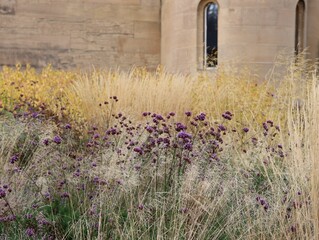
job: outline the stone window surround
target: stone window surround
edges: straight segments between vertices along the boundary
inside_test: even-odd
[[[218,5],[218,9],[220,12],[220,4],[215,0],[203,0],[198,4],[197,13],[197,69],[200,70],[215,70],[218,66],[219,65],[212,67],[206,67],[206,63],[205,54],[206,51],[205,46],[205,20],[205,16],[204,16],[207,5],[211,3],[214,3]]]
[[[298,54],[302,52],[306,44],[306,28],[307,30],[306,24],[307,8],[306,1],[304,0],[298,0],[296,4],[296,8],[295,23],[295,53]],[[299,8],[299,4],[303,4],[303,9],[301,9]],[[301,23],[300,21],[301,19]]]

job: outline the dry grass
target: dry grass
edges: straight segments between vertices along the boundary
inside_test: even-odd
[[[183,163],[183,171],[178,165],[184,150],[179,153],[172,148],[157,147],[149,154],[140,155],[127,147],[125,133],[110,138],[111,146],[97,145],[88,149],[78,142],[74,145],[74,136],[64,130],[58,130],[64,132],[62,144],[43,146],[43,139],[53,138],[56,128],[37,120],[26,123],[5,119],[1,114],[0,142],[1,184],[9,181],[14,191],[8,197],[17,212],[30,209],[30,205],[33,201],[41,203],[41,196],[49,188],[52,193],[60,194],[56,187],[63,178],[69,183],[61,190],[70,192],[71,223],[65,231],[55,225],[52,231],[63,240],[69,237],[80,239],[107,239],[112,237],[118,239],[317,239],[319,235],[319,136],[319,95],[318,75],[307,63],[291,64],[281,82],[274,85],[275,78],[259,84],[246,70],[239,74],[222,68],[215,76],[202,75],[195,78],[169,74],[159,68],[154,74],[136,68],[129,73],[99,70],[88,73],[72,73],[59,92],[60,99],[54,98],[58,94],[53,91],[51,97],[67,110],[55,110],[58,117],[86,127],[95,125],[104,130],[117,121],[111,115],[120,111],[137,123],[146,121],[140,113],[149,111],[166,114],[172,111],[177,114],[173,121],[187,121],[184,111],[207,112],[210,129],[216,119],[227,126],[227,134],[223,136],[222,150],[218,155],[221,161],[209,163],[207,151],[211,146],[210,142],[202,143],[200,138],[194,138],[192,156],[187,154],[192,164]],[[23,94],[28,102],[32,96],[31,91],[13,87],[8,83],[22,74],[20,70],[15,71],[6,69],[0,75],[0,83],[2,87],[2,103],[8,111],[19,101],[19,94]],[[12,170],[17,166],[8,163],[14,151],[27,152],[28,146],[35,138],[38,144],[21,173],[12,175]],[[47,89],[37,95],[36,107],[44,103],[52,110],[45,95],[50,91],[40,79],[38,89]],[[139,142],[138,147],[149,135],[157,139],[156,135],[149,134],[141,128],[128,138]],[[272,127],[265,137],[262,123],[268,119],[281,126],[279,131]],[[234,112],[234,119],[228,122],[220,119],[220,115],[227,110]],[[96,177],[107,182],[107,187],[93,185],[90,181]],[[270,205],[266,212],[259,199],[265,200]],[[82,183],[89,187],[83,192],[76,190]],[[47,75],[64,76],[51,70],[46,70]],[[198,130],[189,126],[188,130],[198,137]],[[251,144],[251,136],[259,139],[258,145]],[[83,177],[74,178],[76,169],[83,173]],[[246,135],[239,131],[248,126],[250,130]],[[284,158],[277,156],[281,149],[278,144],[282,145]],[[43,74],[32,73],[34,77],[43,78]],[[21,136],[27,136],[21,147]],[[24,236],[24,229],[15,233]],[[115,95],[120,101],[109,100]],[[91,141],[100,141],[92,135]],[[51,176],[46,175],[48,170],[53,171]],[[60,79],[54,78],[55,83],[59,84]],[[176,139],[175,132],[169,139]],[[80,209],[79,217],[74,209]],[[14,233],[13,228],[8,228],[10,233]],[[92,167],[92,163],[96,163],[98,168]],[[234,127],[238,132],[231,132]],[[78,156],[84,158],[79,162]],[[24,223],[19,226],[30,226]]]

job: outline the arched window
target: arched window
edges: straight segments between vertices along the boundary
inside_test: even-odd
[[[205,66],[208,68],[217,66],[218,62],[218,13],[219,7],[217,3],[215,2],[211,2],[206,5],[206,6],[204,10],[204,25],[205,23],[204,32],[204,41],[205,49],[204,56]]]
[[[297,55],[299,54],[303,51],[304,45],[304,40],[305,22],[305,4],[304,0],[299,0],[296,7],[296,13],[295,40],[295,52]]]

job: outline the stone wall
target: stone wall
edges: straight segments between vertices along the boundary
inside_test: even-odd
[[[14,65],[17,61],[23,64],[28,63],[36,67],[42,67],[50,63],[59,68],[79,68],[95,66],[100,67],[106,66],[114,68],[120,65],[122,69],[127,69],[135,65],[155,68],[160,62],[160,0],[58,0],[0,0],[0,65]]]
[[[203,7],[212,0],[0,0],[0,65],[13,65],[19,62],[23,64],[29,63],[35,67],[43,67],[50,63],[59,68],[88,68],[92,66],[128,69],[133,66],[146,66],[152,70],[160,63],[173,72],[193,73],[203,69],[203,17],[199,15],[203,12]],[[294,53],[295,37],[295,17],[297,0],[218,0],[219,7],[218,58],[219,64],[233,63],[247,65],[259,72],[265,73],[273,64],[275,58],[280,51]],[[314,59],[319,57],[319,0],[306,0],[306,32],[305,41],[310,57]]]
[[[218,34],[218,58],[219,64],[232,63],[249,66],[260,73],[266,73],[272,66],[276,57],[280,53],[285,53],[293,54],[295,45],[295,20],[297,0],[218,0],[219,7]],[[203,47],[203,21],[199,14],[210,0],[163,0],[162,15],[162,63],[170,70],[174,71],[189,72],[193,73],[203,69]],[[308,31],[306,39],[312,47],[310,48],[312,58],[317,54],[319,37],[319,19],[318,0],[306,0],[308,18]]]

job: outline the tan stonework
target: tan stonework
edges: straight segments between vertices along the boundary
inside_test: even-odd
[[[0,65],[13,65],[17,62],[29,63],[36,67],[42,67],[50,63],[59,68],[87,68],[92,66],[118,68],[127,69],[135,65],[142,65],[154,69],[160,62],[160,2],[156,0],[57,0],[0,0]]]
[[[295,27],[296,7],[298,0],[220,0],[216,1],[212,0],[163,0],[162,7],[162,43],[161,48],[162,64],[172,71],[179,70],[183,72],[195,72],[199,70],[203,70],[203,34],[203,13],[205,5],[210,2],[217,2],[219,6],[218,33],[218,60],[220,64],[231,63],[237,63],[246,64],[264,72],[268,70],[272,65],[276,56],[281,52],[289,53],[293,54],[295,47]],[[311,59],[319,58],[319,0],[305,0],[306,5],[305,22],[306,33],[305,40],[307,50]]]
[[[152,70],[161,63],[170,71],[188,73],[193,73],[204,70],[203,46],[203,10],[206,4],[215,0],[34,0],[0,0],[0,65],[13,65],[19,62],[23,64],[29,63],[33,66],[39,68],[51,63],[54,67],[63,68],[89,68],[93,66],[128,69],[134,66],[145,66]],[[235,62],[252,66],[256,69],[264,72],[273,64],[275,56],[281,51],[293,53],[295,49],[296,7],[298,0],[218,0],[219,7],[218,30],[218,63],[222,64]],[[305,0],[306,7],[305,32],[304,41],[309,53],[309,58],[314,59],[319,58],[319,0]]]

